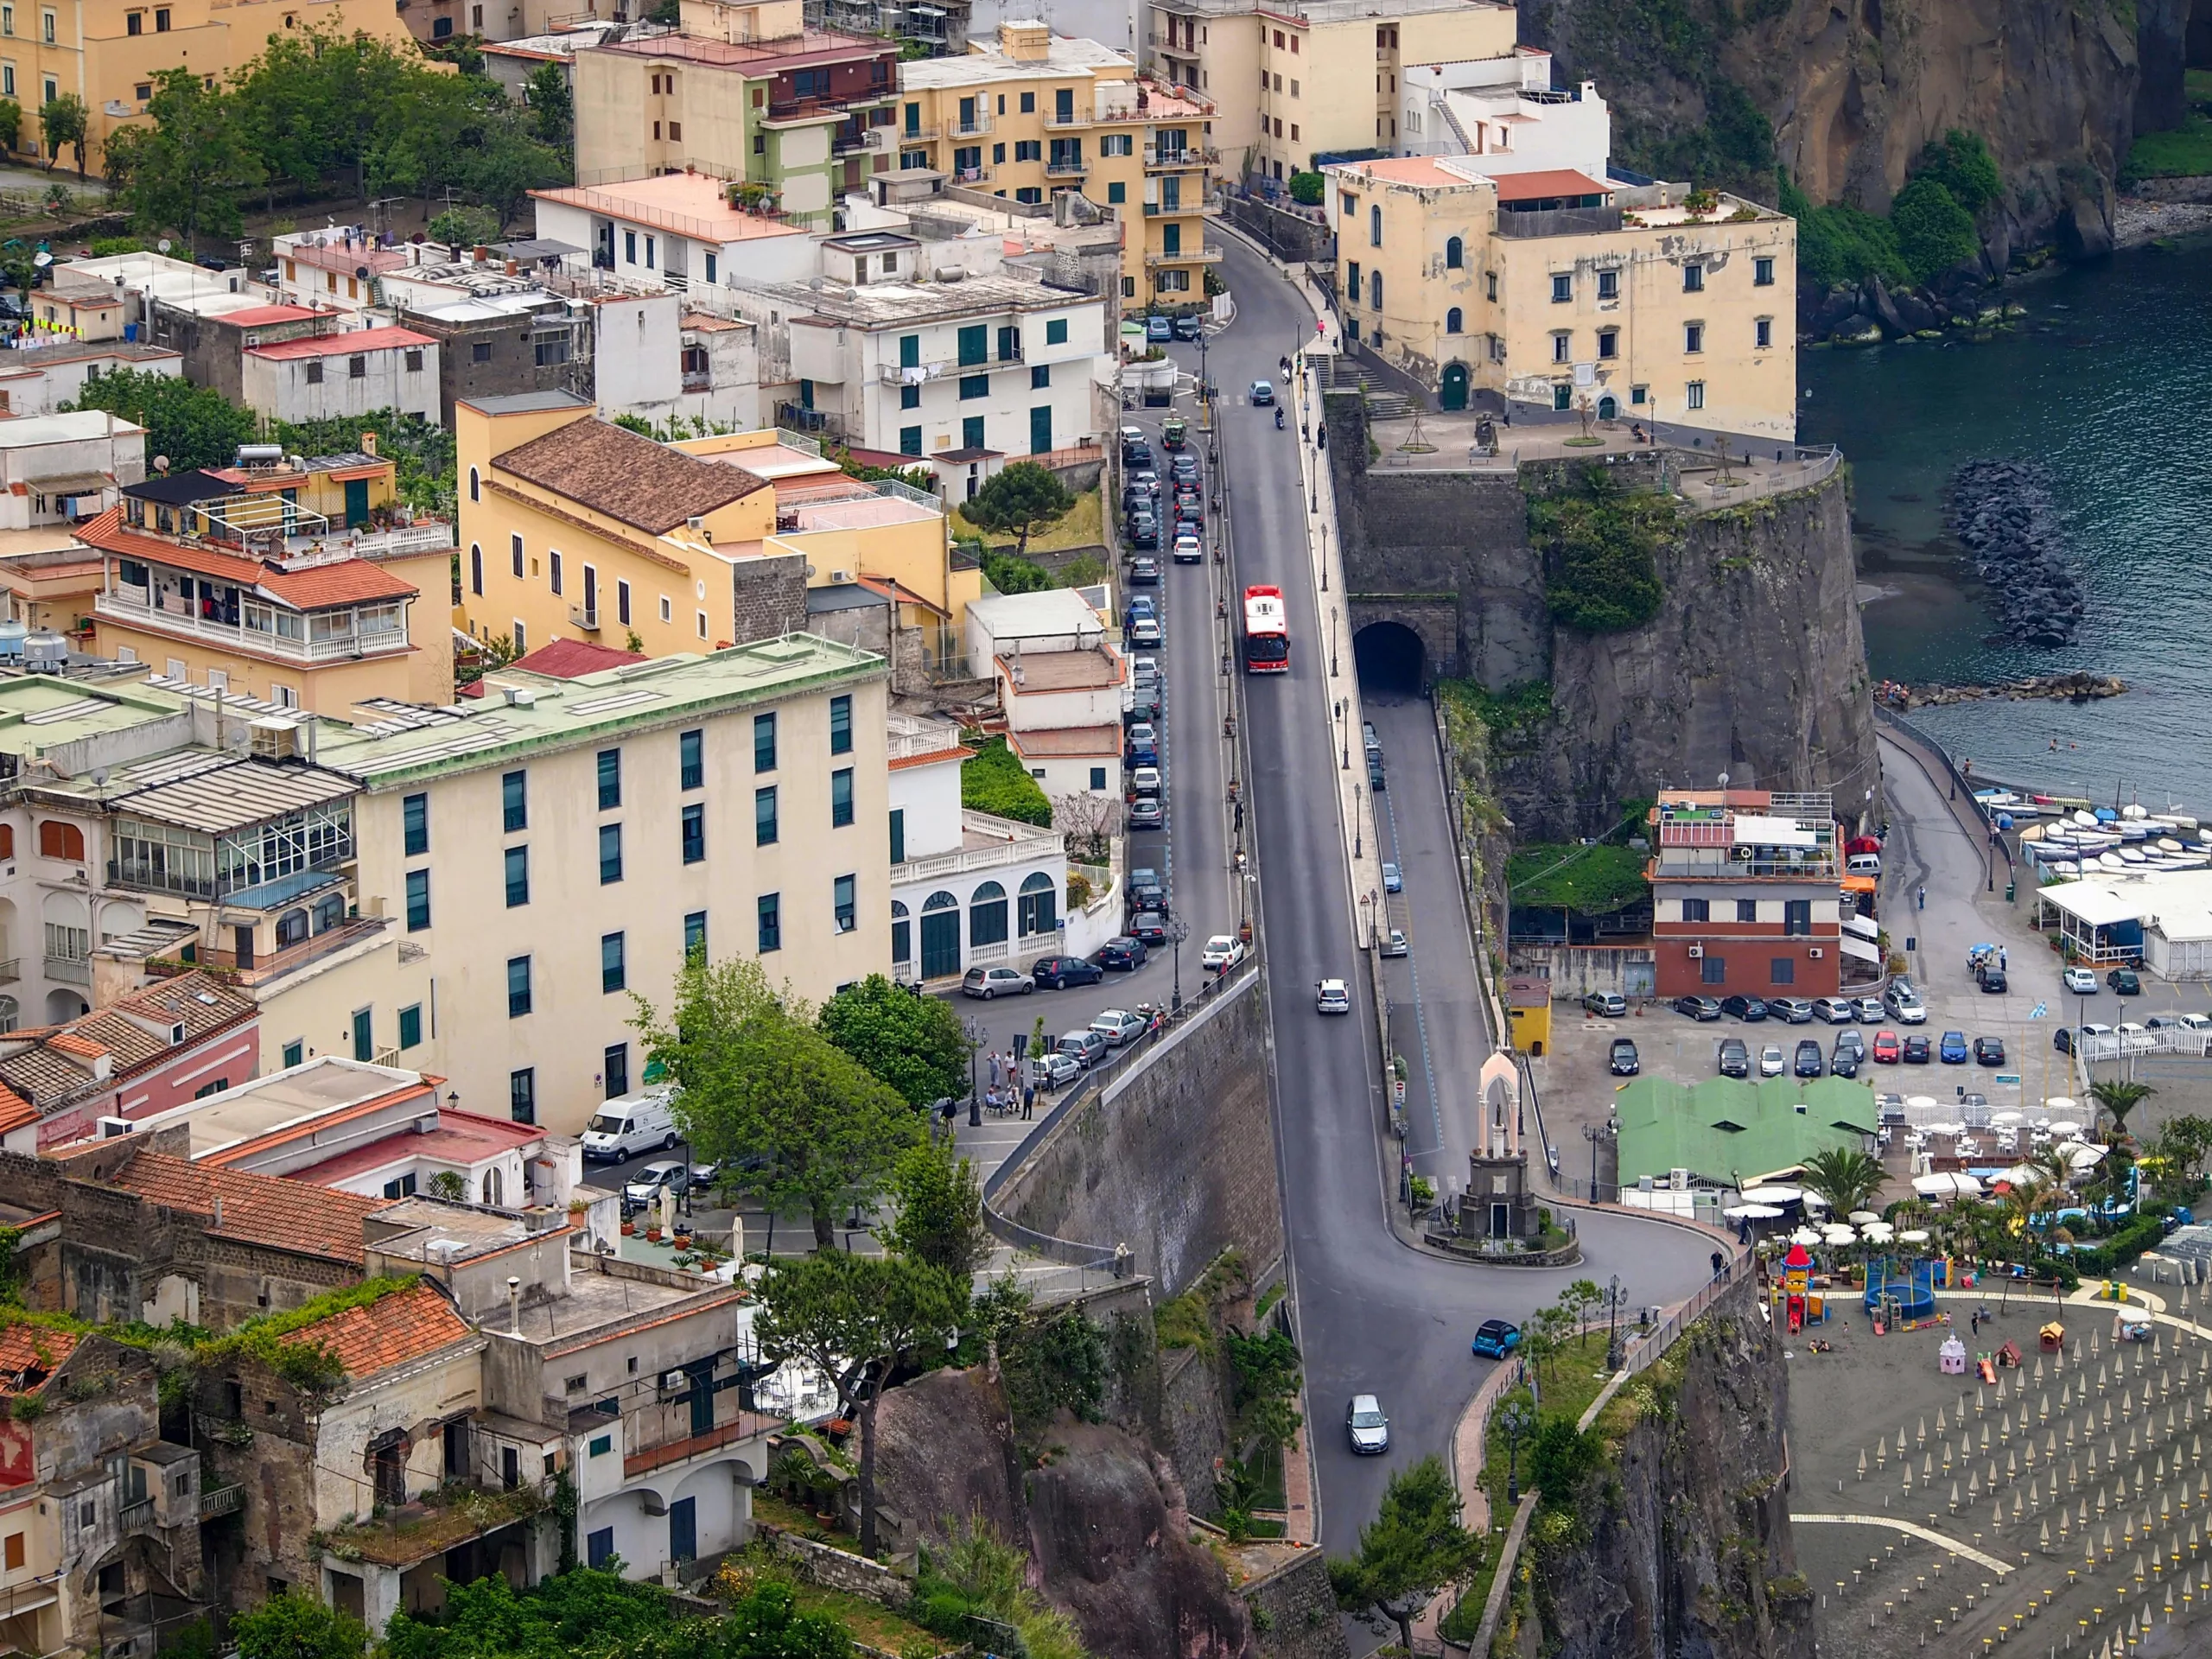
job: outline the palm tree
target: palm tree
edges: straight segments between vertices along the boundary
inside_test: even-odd
[[[1816,1153],[1804,1161],[1802,1182],[1807,1188],[1828,1201],[1838,1220],[1866,1208],[1886,1179],[1886,1173],[1878,1160],[1861,1150],[1834,1148]]]
[[[2020,1161],[2033,1171],[2040,1183],[2062,1193],[2069,1187],[2075,1170],[2072,1157],[2063,1143],[2054,1141],[2032,1150]]]
[[[2138,1081],[2116,1079],[2097,1082],[2090,1084],[2089,1094],[2097,1105],[2113,1117],[2118,1135],[2124,1138],[2126,1135],[2126,1122],[2128,1114],[2146,1097],[2157,1091],[2152,1086]]]

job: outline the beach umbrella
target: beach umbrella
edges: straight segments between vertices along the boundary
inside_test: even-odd
[[[2049,1124],[2050,1133],[2056,1138],[2064,1139],[2080,1136],[2082,1131],[2082,1124],[2071,1119],[2056,1119]]]
[[[1823,1241],[1830,1244],[1845,1245],[1855,1242],[1857,1237],[1856,1230],[1845,1224],[1827,1224],[1820,1229]]]
[[[1925,1244],[1929,1241],[1930,1234],[1927,1231],[1921,1230],[1909,1230],[1897,1235],[1898,1242],[1913,1245]]]
[[[1743,1190],[1738,1195],[1744,1202],[1784,1205],[1802,1201],[1805,1196],[1801,1189],[1780,1185],[1764,1185]]]
[[[1790,1243],[1800,1245],[1811,1246],[1822,1243],[1821,1235],[1810,1227],[1802,1227],[1790,1235]]]
[[[1725,1218],[1732,1220],[1772,1220],[1780,1218],[1784,1212],[1778,1206],[1757,1204],[1741,1204],[1725,1208],[1722,1212]]]
[[[1868,1211],[1861,1210],[1850,1212],[1847,1218],[1850,1223],[1859,1225],[1879,1223],[1881,1218],[1878,1213]]]

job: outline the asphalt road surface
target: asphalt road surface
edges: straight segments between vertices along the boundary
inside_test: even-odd
[[[1388,1143],[1371,1009],[1348,1020],[1316,1015],[1312,985],[1322,976],[1348,976],[1366,1002],[1337,812],[1327,649],[1311,580],[1299,500],[1296,422],[1279,431],[1269,411],[1249,408],[1240,391],[1255,378],[1279,379],[1278,360],[1312,336],[1313,315],[1298,293],[1260,257],[1227,237],[1224,272],[1237,298],[1237,321],[1211,342],[1211,374],[1230,396],[1222,408],[1235,587],[1272,582],[1284,588],[1293,634],[1290,673],[1246,678],[1262,936],[1268,956],[1283,1178],[1325,1545],[1332,1554],[1351,1551],[1393,1469],[1447,1449],[1453,1424],[1489,1364],[1471,1358],[1468,1342],[1484,1318],[1522,1319],[1577,1277],[1619,1275],[1632,1303],[1667,1303],[1693,1292],[1707,1279],[1709,1247],[1687,1230],[1620,1215],[1583,1218],[1584,1265],[1567,1271],[1485,1268],[1429,1257],[1396,1242],[1383,1210],[1396,1179],[1395,1143]],[[1414,877],[1414,956],[1391,965],[1410,1001],[1417,971],[1440,1102],[1472,1094],[1471,1067],[1490,1047],[1473,1008],[1471,965],[1448,962],[1456,912],[1440,786],[1418,787],[1411,774],[1436,762],[1413,736],[1427,709],[1382,711],[1395,760],[1387,811]],[[1377,1392],[1391,1421],[1391,1449],[1381,1458],[1352,1455],[1341,1422],[1351,1395]],[[1438,1105],[1448,1147],[1452,1108]],[[1349,648],[1339,654],[1343,674],[1355,672]]]

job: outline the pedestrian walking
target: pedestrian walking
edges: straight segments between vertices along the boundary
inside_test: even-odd
[[[2007,950],[2000,945],[1998,954],[2000,971],[2005,970],[2007,967]]]
[[[1924,885],[1919,887],[1917,891],[1917,908],[1921,911],[1925,912],[1926,891]]]
[[[1715,1249],[1711,1254],[1710,1260],[1713,1277],[1718,1278],[1725,1269],[1726,1258],[1723,1253]]]
[[[1973,1312],[1970,1317],[1970,1324],[1972,1334],[1978,1338],[1980,1318],[1980,1313],[1979,1307]]]
[[[995,1090],[1001,1080],[1001,1071],[1000,1057],[995,1050],[989,1056],[989,1084]]]
[[[1033,1119],[1033,1110],[1036,1091],[1034,1084],[1031,1083],[1024,1085],[1021,1117],[1025,1120]]]

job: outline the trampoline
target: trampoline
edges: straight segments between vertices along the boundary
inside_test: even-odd
[[[1936,1307],[1933,1281],[1936,1264],[1926,1260],[1917,1260],[1903,1270],[1893,1262],[1886,1260],[1869,1268],[1867,1287],[1863,1300],[1864,1307],[1871,1315],[1885,1300],[1894,1303],[1902,1319],[1918,1320],[1933,1317]]]

